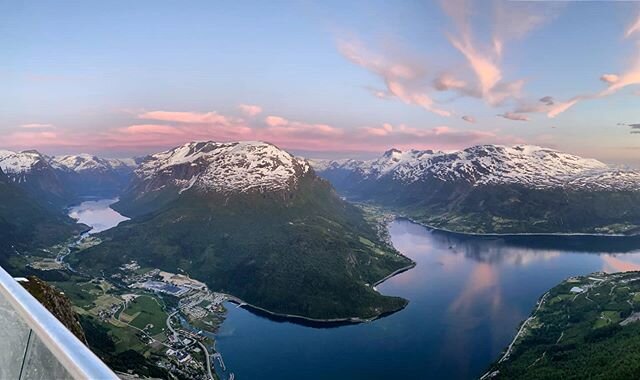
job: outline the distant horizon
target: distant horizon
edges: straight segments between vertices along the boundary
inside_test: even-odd
[[[292,154],[297,157],[314,160],[340,160],[345,159],[368,160],[378,158],[388,151],[395,149],[404,152],[412,150],[430,150],[448,153],[464,150],[476,146],[488,145],[512,147],[521,145],[528,146],[537,146],[543,148],[556,150],[562,152],[576,155],[583,158],[599,160],[609,165],[616,166],[623,166],[640,169],[640,159],[637,163],[611,162],[594,157],[586,156],[549,146],[522,143],[509,145],[510,144],[493,144],[489,143],[475,144],[456,149],[445,149],[427,148],[421,149],[411,148],[401,149],[391,146],[389,148],[376,152],[367,151],[363,152],[343,152],[321,151],[307,151],[287,148],[264,140],[229,140],[225,141],[207,140],[192,140],[165,147],[160,147],[155,150],[151,150],[137,154],[131,154],[123,153],[114,155],[112,151],[107,151],[103,154],[96,152],[79,151],[66,149],[58,151],[59,150],[38,149],[34,148],[28,149],[11,149],[0,146],[0,151],[12,151],[18,153],[33,150],[50,157],[57,156],[87,154],[102,158],[115,159],[133,159],[140,158],[157,153],[164,152],[191,142],[208,142],[227,143],[249,141],[258,141],[268,143],[273,145]]]

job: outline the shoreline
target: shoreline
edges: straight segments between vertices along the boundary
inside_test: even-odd
[[[257,312],[257,314],[263,314],[267,317],[273,317],[282,319],[293,323],[312,324],[318,324],[318,327],[329,327],[333,324],[337,326],[370,322],[384,317],[402,310],[408,305],[408,301],[404,306],[395,310],[385,312],[368,318],[356,317],[328,318],[313,318],[300,315],[274,312],[264,308],[247,302],[237,297],[227,293],[219,293],[224,295],[230,302],[250,311]],[[375,287],[389,279],[395,276],[405,272],[413,268],[417,265],[412,259],[410,264],[398,269],[374,283],[371,287],[377,292]]]
[[[417,264],[415,261],[403,255],[403,257],[406,257],[410,260],[411,260],[411,264],[408,265],[404,267],[398,269],[376,282],[371,286],[373,289],[377,291],[376,287],[384,282],[389,279],[397,275],[407,271],[414,268]]]
[[[629,238],[640,237],[640,233],[632,234],[607,234],[603,233],[561,232],[536,232],[492,233],[465,232],[461,231],[451,230],[446,228],[438,227],[419,221],[403,215],[396,215],[395,219],[399,221],[403,219],[422,226],[432,230],[437,231],[460,235],[480,237],[520,237],[524,236],[541,237],[570,237],[574,236],[581,237],[621,238]]]

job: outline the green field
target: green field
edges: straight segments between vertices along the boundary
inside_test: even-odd
[[[125,320],[124,314],[133,317],[130,324],[140,329],[144,329],[148,325],[153,325],[153,327],[149,329],[150,335],[154,335],[163,331],[166,327],[166,321],[167,315],[157,300],[149,296],[141,296],[132,301],[131,301],[121,316],[121,319]]]

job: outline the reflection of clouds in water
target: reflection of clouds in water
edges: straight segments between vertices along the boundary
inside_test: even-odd
[[[484,293],[492,295],[491,307],[497,307],[500,303],[500,295],[501,291],[498,285],[498,273],[490,264],[480,263],[474,267],[470,276],[463,290],[457,298],[450,304],[449,311],[455,313],[466,312],[472,307],[478,296]]]
[[[459,294],[451,303],[447,311],[448,319],[454,322],[447,324],[446,338],[442,353],[447,357],[454,357],[459,368],[470,368],[473,353],[476,348],[473,343],[479,338],[471,336],[477,333],[477,329],[488,328],[486,338],[492,350],[496,351],[502,348],[505,336],[509,336],[510,331],[505,331],[504,326],[517,323],[523,316],[514,306],[504,301],[502,285],[500,283],[500,269],[493,264],[480,262],[474,266],[463,288]]]
[[[640,264],[632,262],[638,257],[631,256],[625,257],[625,261],[615,256],[611,255],[602,255],[603,266],[602,271],[609,273],[616,272],[636,271],[640,271]]]
[[[438,257],[437,263],[442,266],[442,271],[449,273],[453,272],[458,271],[461,266],[463,266],[466,259],[463,255],[459,255],[451,254],[451,252],[447,252]]]
[[[405,296],[417,307],[419,297],[445,297],[439,305],[443,338],[439,339],[441,360],[457,367],[456,373],[464,377],[472,377],[474,373],[465,373],[486,351],[499,352],[512,337],[519,322],[531,311],[514,301],[514,291],[525,290],[531,285],[521,282],[518,276],[513,276],[513,271],[517,271],[528,277],[535,274],[536,278],[543,282],[547,281],[544,271],[549,270],[553,272],[549,277],[589,273],[598,270],[601,264],[604,271],[640,270],[640,254],[603,254],[593,249],[605,246],[613,252],[638,252],[633,240],[607,239],[598,239],[591,237],[520,237],[516,239],[500,237],[466,236],[435,231],[414,224],[395,222],[390,227],[394,245],[398,250],[417,261],[417,267],[389,280],[391,287],[381,292]]]

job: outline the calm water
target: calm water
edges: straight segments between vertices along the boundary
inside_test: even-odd
[[[109,207],[119,199],[115,199],[108,199],[88,200],[83,202],[76,206],[71,207],[69,210],[69,216],[81,223],[88,225],[93,228],[89,232],[89,234],[98,233],[116,226],[121,222],[129,219]]]
[[[431,378],[466,379],[479,376],[511,340],[520,322],[526,318],[539,297],[552,286],[569,276],[601,271],[640,270],[640,241],[636,239],[612,239],[581,237],[541,237],[495,238],[471,237],[432,231],[407,221],[399,220],[390,225],[392,240],[396,248],[417,262],[417,267],[391,279],[377,287],[383,294],[403,296],[411,301],[405,310],[371,323],[326,329],[310,328],[286,322],[274,322],[229,304],[228,316],[219,333],[217,345],[229,370],[234,372],[237,379],[423,379]]]

